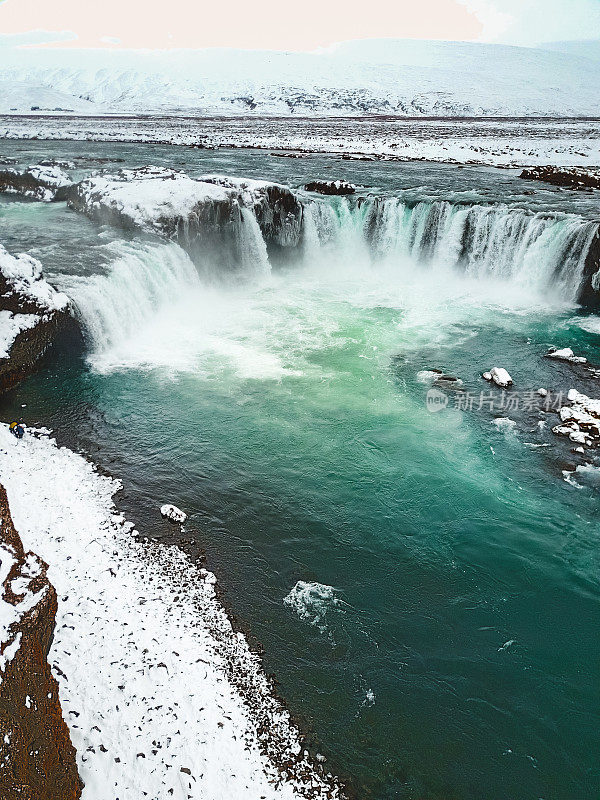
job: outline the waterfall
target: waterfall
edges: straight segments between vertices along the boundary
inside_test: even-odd
[[[120,242],[111,246],[115,257],[105,273],[91,276],[63,276],[61,287],[71,297],[92,351],[102,352],[127,340],[161,308],[179,299],[183,294],[201,285],[196,268],[185,252],[175,243],[155,244],[135,242]]]
[[[410,204],[397,197],[368,197],[364,198],[337,198],[327,201],[311,201],[305,209],[304,244],[306,257],[339,256],[340,250],[355,256],[362,252],[372,261],[396,262],[409,260],[418,267],[432,270],[449,268],[473,278],[489,278],[503,280],[543,292],[553,292],[568,302],[578,302],[593,285],[592,273],[598,270],[588,263],[592,242],[598,231],[598,224],[571,214],[544,213],[502,205],[468,205],[440,200],[425,200]]]
[[[241,206],[241,223],[238,227],[238,240],[239,258],[245,275],[264,276],[269,275],[271,270],[267,250],[267,246],[255,215],[251,209]]]

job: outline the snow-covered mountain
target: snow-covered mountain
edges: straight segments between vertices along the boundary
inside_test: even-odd
[[[346,43],[316,53],[217,50],[141,52],[110,50],[84,51],[36,48],[4,50],[0,78],[0,113],[65,110],[81,113],[253,114],[258,115],[359,115],[378,114],[428,116],[600,116],[600,61],[556,51],[473,43],[402,40],[369,40]]]

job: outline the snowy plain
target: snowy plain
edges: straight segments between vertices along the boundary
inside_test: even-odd
[[[50,116],[0,116],[0,139],[59,141],[63,140],[168,144],[204,148],[253,148],[271,150],[282,156],[300,157],[308,153],[332,153],[346,159],[405,161],[415,160],[521,168],[540,165],[600,167],[600,122],[591,120],[505,119],[405,119],[380,117],[348,118],[190,117],[80,117]]]

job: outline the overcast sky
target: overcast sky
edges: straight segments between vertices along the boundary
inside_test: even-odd
[[[0,0],[0,31],[6,44],[35,44],[46,47],[198,48],[219,46],[285,50],[311,50],[347,40],[384,37],[488,41],[527,45],[562,39],[586,39],[600,37],[600,0],[368,0],[304,0],[293,2],[278,0],[228,0],[224,2],[192,0],[10,0]]]

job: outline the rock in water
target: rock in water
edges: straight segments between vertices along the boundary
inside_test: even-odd
[[[503,388],[513,385],[513,380],[505,368],[494,367],[488,372],[483,373],[483,377],[487,380],[493,382],[500,387]]]
[[[546,357],[561,360],[568,361],[574,363],[587,363],[587,358],[579,356],[575,356],[573,350],[570,348],[562,348],[564,349],[555,350],[550,352],[546,354]]]
[[[177,507],[171,504],[164,504],[160,510],[162,515],[174,523],[183,524],[187,518],[187,514]]]
[[[0,192],[4,193],[15,194],[32,199],[49,202],[49,201],[66,199],[66,191],[72,182],[69,176],[60,166],[43,163],[21,171],[13,168],[0,170]]]
[[[304,188],[308,191],[330,196],[347,196],[355,193],[357,187],[353,184],[338,180],[336,181],[313,181],[306,184]]]
[[[591,188],[600,188],[600,170],[594,168],[574,167],[537,166],[522,170],[520,177],[525,179],[543,181],[552,184],[576,189]]]

